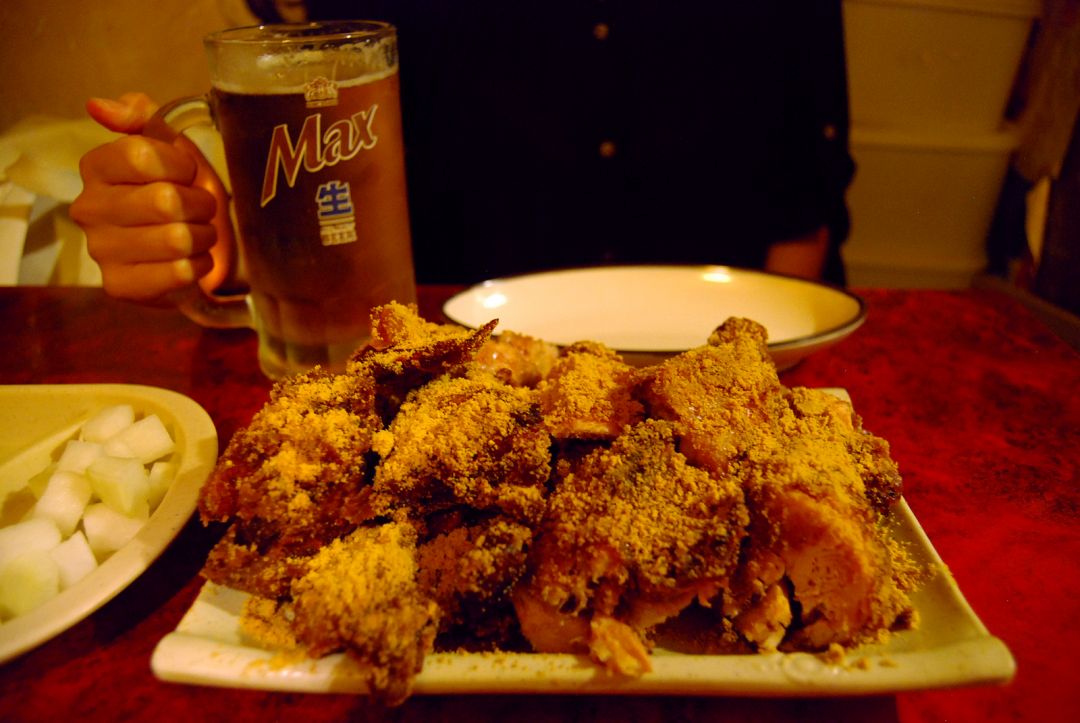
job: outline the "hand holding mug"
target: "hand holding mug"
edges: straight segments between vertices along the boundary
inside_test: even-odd
[[[92,99],[87,104],[88,113],[106,129],[129,135],[89,151],[79,162],[84,188],[71,206],[71,216],[86,232],[89,253],[101,267],[104,288],[111,296],[154,305],[171,304],[171,294],[196,282],[208,291],[220,286],[231,269],[234,255],[227,209],[228,199],[215,174],[192,143],[182,136],[175,145],[139,135],[158,107],[146,94],[129,93],[116,100]]]
[[[108,272],[110,293],[151,301],[202,276],[207,282],[186,290],[180,306],[192,318],[206,326],[251,326],[259,335],[259,361],[265,373],[274,378],[319,365],[340,371],[353,351],[368,341],[370,308],[391,301],[416,301],[404,171],[396,31],[390,24],[372,21],[336,21],[233,29],[212,34],[203,40],[210,66],[211,90],[206,97],[183,98],[163,106],[150,118],[127,123],[130,130],[141,124],[144,137],[121,139],[116,147],[86,159],[87,192],[79,213]],[[222,135],[228,168],[225,184],[200,176],[207,164],[192,166],[175,151],[185,147],[184,131],[195,126],[214,126]],[[250,292],[226,300],[207,293],[233,263],[209,264],[206,254],[213,252],[227,263],[231,230],[219,201],[225,187],[230,187],[239,261]],[[142,243],[149,248],[127,250]]]

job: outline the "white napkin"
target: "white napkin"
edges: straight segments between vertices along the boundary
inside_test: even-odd
[[[79,158],[90,149],[118,137],[90,120],[68,120],[33,116],[19,122],[0,136],[0,285],[101,285],[100,270],[86,252],[84,235],[68,214],[69,205],[81,191],[82,185],[78,170]]]

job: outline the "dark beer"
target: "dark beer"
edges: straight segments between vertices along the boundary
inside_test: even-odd
[[[318,364],[339,370],[351,353],[369,339],[369,309],[393,299],[405,303],[415,300],[402,142],[397,64],[358,78],[338,81],[319,74],[291,88],[255,87],[215,80],[210,102],[224,142],[245,273],[250,284],[263,368],[274,377]]]

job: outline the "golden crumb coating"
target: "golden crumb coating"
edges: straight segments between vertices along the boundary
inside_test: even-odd
[[[413,677],[422,667],[424,656],[431,651],[437,628],[438,606],[418,587],[415,536],[411,527],[394,522],[372,528],[360,528],[347,537],[328,544],[310,561],[307,573],[292,584],[294,619],[292,628],[296,638],[313,657],[344,649],[365,667],[367,681],[373,693],[392,703],[402,701],[410,693]]]
[[[529,390],[511,387],[493,379],[443,377],[427,384],[405,402],[378,447],[385,453],[375,474],[374,489],[377,509],[387,511],[411,505],[429,511],[449,506],[463,505],[480,510],[497,510],[524,522],[536,522],[544,512],[547,479],[550,475],[550,439],[540,420],[539,410]]]
[[[299,527],[311,524],[323,495],[346,488],[363,478],[371,433],[382,425],[373,414],[375,389],[370,378],[352,375],[335,375],[318,370],[277,382],[271,392],[271,399],[254,417],[250,423],[235,434],[202,491],[198,507],[204,520],[225,520],[231,517],[272,519]]]
[[[751,592],[755,603],[764,598],[760,593],[782,580],[789,584],[791,601],[798,604],[799,619],[788,640],[796,648],[823,649],[834,643],[846,645],[874,639],[910,611],[909,593],[917,581],[917,572],[904,551],[891,540],[877,510],[870,503],[857,465],[848,457],[826,453],[820,440],[804,438],[791,442],[784,451],[755,469],[745,484],[753,523],[741,584],[734,589]]]
[[[867,498],[879,511],[884,512],[902,496],[902,481],[898,466],[891,456],[888,442],[870,433],[863,428],[861,420],[849,403],[823,390],[795,387],[790,390],[789,404],[794,415],[805,428],[813,429],[817,435],[828,435],[833,443],[840,444],[856,466],[863,481]]]
[[[627,426],[641,420],[644,415],[644,407],[635,397],[638,380],[637,370],[625,363],[616,352],[596,343],[580,342],[568,348],[552,367],[549,374],[539,385],[539,395],[545,423],[553,436],[559,439],[614,439]]]
[[[372,311],[373,342],[353,355],[344,375],[315,370],[276,383],[266,406],[231,441],[200,495],[202,519],[229,523],[202,570],[208,579],[255,594],[241,619],[244,632],[264,645],[315,656],[343,650],[359,663],[374,694],[393,704],[405,699],[429,651],[521,649],[587,654],[613,674],[648,675],[652,640],[691,625],[700,643],[711,649],[835,651],[875,639],[914,619],[910,596],[924,575],[889,534],[887,512],[902,492],[899,470],[886,442],[867,431],[848,403],[820,390],[784,387],[768,355],[766,328],[750,319],[728,318],[702,346],[638,370],[602,344],[582,341],[565,349],[509,331],[492,340],[495,320],[476,330],[424,321],[412,306],[389,304]]]
[[[534,533],[530,527],[506,518],[497,517],[470,524],[461,524],[444,533],[436,535],[419,547],[418,556],[419,563],[418,582],[440,605],[442,631],[459,631],[458,638],[470,638],[474,646],[489,643],[493,645],[506,644],[512,633],[513,624],[509,593],[525,572],[527,552]]]
[[[204,573],[209,579],[263,596],[288,585],[292,569],[288,559],[307,556],[375,516],[370,503],[372,446],[384,432],[382,420],[392,417],[407,392],[448,370],[461,367],[489,335],[491,326],[474,332],[456,326],[431,324],[419,318],[414,308],[393,303],[372,312],[375,343],[387,346],[380,350],[368,348],[355,354],[345,373],[335,375],[319,368],[275,382],[268,402],[245,427],[234,435],[200,494],[199,506],[202,520],[231,522],[230,535],[213,552]]]
[[[346,368],[354,374],[373,377],[376,389],[376,410],[385,422],[391,420],[409,392],[444,374],[461,372],[488,339],[498,321],[492,321],[475,331],[451,324],[436,324],[423,320],[417,315],[415,307],[392,303],[372,310],[373,344],[355,352]]]
[[[374,410],[374,387],[370,378],[349,374],[336,375],[317,370],[281,381],[273,387],[270,401],[254,417],[249,425],[235,433],[200,494],[199,507],[203,521],[230,521],[230,533],[214,550],[204,572],[209,579],[257,594],[268,594],[286,584],[293,571],[288,559],[313,555],[326,543],[346,533],[371,516],[367,501],[370,472],[368,461],[373,432],[382,426]]]
[[[704,468],[731,473],[742,482],[753,525],[735,584],[724,595],[724,610],[747,640],[763,649],[774,648],[783,641],[812,649],[854,642],[888,628],[908,610],[907,593],[913,585],[903,552],[892,548],[880,523],[880,513],[899,497],[900,477],[885,442],[864,431],[849,404],[823,391],[783,387],[768,359],[764,327],[746,319],[730,319],[718,328],[706,345],[661,363],[647,384],[646,398],[653,414],[673,421],[682,437],[681,451]]]
[[[289,602],[283,602],[275,598],[261,597],[253,595],[245,602],[240,619],[240,629],[242,634],[256,645],[276,651],[285,658],[301,659],[307,655],[301,643],[297,640],[292,628],[292,622],[294,615]]]
[[[744,319],[729,319],[711,335],[708,344],[668,359],[653,369],[645,387],[645,397],[651,416],[673,421],[682,439],[681,450],[695,463],[721,474],[737,473],[737,467],[746,456],[756,454],[759,447],[774,448],[776,440],[770,422],[782,386],[768,355],[764,327]]]
[[[736,565],[747,517],[740,487],[733,478],[717,478],[691,465],[677,449],[673,424],[649,419],[630,428],[608,448],[601,447],[581,460],[552,493],[547,513],[530,555],[530,576],[522,592],[520,614],[560,614],[618,618],[640,633],[680,611],[696,598],[709,598],[724,584]],[[528,637],[536,628],[522,620],[523,629]],[[543,645],[551,650],[550,632],[545,629]],[[569,622],[566,628],[577,636],[581,632]],[[574,649],[574,641],[566,640],[564,650]],[[535,608],[541,603],[548,608],[547,612]]]
[[[276,599],[288,596],[292,581],[304,573],[308,561],[317,549],[307,553],[292,554],[282,546],[271,543],[263,549],[255,543],[240,539],[244,525],[233,524],[211,550],[200,574],[209,581],[264,597]]]

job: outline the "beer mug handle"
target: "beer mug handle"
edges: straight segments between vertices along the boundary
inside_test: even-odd
[[[254,326],[248,294],[219,295],[207,293],[197,284],[174,293],[172,297],[183,314],[201,326],[212,328],[249,328]],[[143,132],[145,136],[172,143],[186,130],[196,126],[214,127],[209,104],[205,98],[194,96],[175,100],[161,107],[147,123]],[[215,182],[225,187],[215,172]]]

